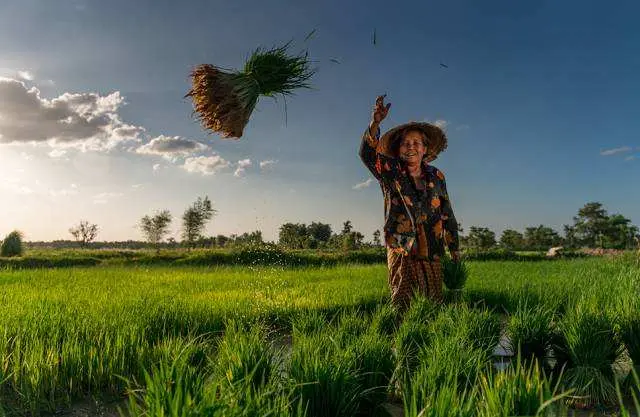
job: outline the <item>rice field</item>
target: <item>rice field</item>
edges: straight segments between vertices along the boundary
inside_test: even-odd
[[[122,416],[384,416],[525,416],[564,415],[573,409],[586,408],[636,415],[633,400],[640,387],[631,370],[640,368],[640,270],[637,259],[631,256],[624,258],[591,258],[543,262],[481,261],[468,263],[469,278],[461,294],[447,293],[447,302],[440,306],[418,298],[402,318],[389,305],[385,265],[348,265],[306,268],[258,267],[150,267],[114,266],[62,269],[0,270],[0,415],[50,415],[68,410],[88,398],[117,399]],[[617,409],[622,398],[627,407]]]

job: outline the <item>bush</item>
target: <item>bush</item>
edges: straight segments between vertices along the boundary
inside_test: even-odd
[[[23,252],[23,234],[19,231],[13,231],[2,241],[2,245],[0,247],[0,256],[5,257],[9,257],[22,256]]]

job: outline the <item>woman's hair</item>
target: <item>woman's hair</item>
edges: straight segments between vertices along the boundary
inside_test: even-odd
[[[395,157],[399,157],[399,151],[400,145],[402,141],[406,136],[410,132],[417,132],[421,134],[423,138],[423,142],[426,148],[427,144],[427,138],[425,132],[417,128],[409,126],[403,129],[396,134],[396,139],[392,143],[390,147],[391,152]]]

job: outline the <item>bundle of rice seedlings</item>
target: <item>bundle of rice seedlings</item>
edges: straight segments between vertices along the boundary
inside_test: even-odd
[[[294,343],[290,358],[289,376],[293,385],[294,397],[296,401],[301,401],[303,406],[307,411],[307,415],[321,417],[351,417],[357,414],[357,409],[363,395],[363,390],[358,383],[357,367],[353,356],[343,353],[331,339],[322,334],[316,334],[311,336],[299,338]]]
[[[409,322],[422,323],[426,324],[432,321],[436,317],[440,310],[440,306],[430,299],[423,296],[416,296],[411,301],[410,307],[403,316],[403,322]]]
[[[344,311],[339,318],[336,337],[341,346],[345,346],[349,344],[367,331],[369,326],[368,320],[356,312]]]
[[[640,301],[635,294],[629,294],[623,303],[622,310],[619,319],[618,327],[620,336],[633,363],[633,369],[640,375]],[[634,381],[633,372],[630,372],[624,384],[629,388],[634,387]],[[640,389],[638,392],[640,394]]]
[[[490,354],[491,354],[499,341],[501,328],[500,320],[499,316],[486,309],[479,310],[471,308],[464,304],[459,305],[451,305],[443,310],[430,325],[431,329],[434,334],[456,338],[460,344],[466,344]]]
[[[398,315],[391,305],[387,304],[382,304],[373,314],[371,325],[371,330],[381,336],[388,336],[392,335],[396,332],[398,324]]]
[[[395,354],[397,365],[396,374],[393,379],[403,380],[413,372],[419,362],[418,355],[421,349],[428,345],[430,340],[431,332],[428,325],[422,322],[408,321],[404,321],[396,332],[394,340]]]
[[[456,380],[458,389],[462,391],[473,387],[481,373],[491,365],[490,356],[484,351],[462,342],[456,337],[434,335],[430,344],[419,353],[419,364],[410,381],[411,389],[417,389],[425,399],[430,393],[436,391]]]
[[[473,417],[477,416],[477,403],[476,394],[474,390],[458,392],[457,381],[453,380],[451,382],[441,387],[437,391],[433,391],[429,393],[420,390],[414,385],[413,390],[405,396],[404,405],[404,417]]]
[[[612,320],[601,311],[595,311],[579,306],[573,311],[568,312],[559,324],[558,332],[554,337],[553,350],[556,361],[556,368],[560,370],[564,368],[564,383],[567,388],[575,390],[570,398],[574,404],[585,407],[600,404],[612,404],[615,400],[614,373],[613,366],[623,351],[623,345],[615,333]]]
[[[483,407],[480,415],[488,417],[534,416],[557,415],[557,402],[568,394],[559,394],[557,383],[554,388],[541,372],[538,364],[535,359],[527,365],[518,358],[517,362],[505,371],[497,373],[491,371],[480,376],[480,395],[483,400]]]
[[[293,316],[291,320],[294,337],[296,334],[303,335],[308,335],[319,332],[329,324],[329,320],[327,316],[321,312],[314,309],[315,310],[303,311]]]
[[[360,414],[368,416],[374,415],[388,396],[390,381],[394,371],[395,363],[389,338],[381,337],[377,334],[373,332],[369,332],[352,341],[354,342],[347,347],[347,354],[353,356],[357,372],[357,381],[363,392],[358,409]]]
[[[545,364],[551,345],[553,338],[553,325],[554,311],[551,310],[541,305],[532,306],[527,303],[522,303],[509,318],[507,329],[511,351],[519,354],[524,361],[536,360],[541,364]]]
[[[276,356],[267,340],[266,331],[262,326],[255,324],[249,330],[245,329],[234,321],[229,321],[226,327],[225,333],[218,346],[217,364],[218,378],[232,387],[245,381],[250,381],[250,386],[257,389],[267,384],[276,373],[277,367]]]
[[[640,377],[638,373],[634,370],[632,370],[630,375],[634,389],[631,390],[630,401],[633,404],[626,404],[623,394],[618,384],[616,384],[616,390],[618,401],[620,408],[620,417],[625,417],[640,416]],[[631,410],[633,407],[635,410],[635,415]]]
[[[281,96],[285,98],[298,88],[310,88],[308,82],[315,72],[310,66],[307,53],[295,56],[290,55],[287,50],[290,42],[283,46],[267,50],[259,48],[249,57],[242,71],[229,71],[213,65],[205,64],[199,65],[191,72],[192,86],[185,97],[191,97],[195,112],[204,128],[219,133],[226,138],[240,138],[260,96],[273,97]]]
[[[464,287],[468,278],[468,269],[464,261],[454,262],[450,258],[446,257],[442,260],[443,276],[444,283],[449,290],[454,291],[461,291]]]
[[[137,390],[129,383],[128,415],[135,416],[144,416],[148,415],[159,416],[163,415],[180,416],[197,415],[197,409],[205,394],[204,383],[208,368],[204,366],[191,366],[192,359],[199,356],[200,347],[195,343],[186,342],[177,353],[170,348],[179,346],[180,342],[169,344],[164,348],[159,361],[148,370],[144,371],[145,386],[143,390]]]

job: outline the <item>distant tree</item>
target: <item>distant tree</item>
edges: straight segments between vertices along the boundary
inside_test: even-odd
[[[483,250],[493,248],[496,244],[495,233],[488,228],[482,227],[471,226],[469,234],[467,238],[467,243],[469,247],[476,249],[481,249]]]
[[[0,246],[0,256],[5,257],[9,257],[22,256],[24,251],[23,244],[23,233],[19,231],[15,230],[8,234],[2,242]]]
[[[200,197],[189,207],[185,211],[182,217],[182,236],[184,240],[189,247],[193,247],[194,243],[200,238],[201,238],[207,221],[209,221],[216,212],[212,207],[211,202],[207,196],[203,199]]]
[[[351,232],[353,228],[352,224],[350,220],[348,220],[343,223],[343,228],[341,234],[345,235]]]
[[[535,227],[526,227],[524,235],[525,247],[530,250],[546,250],[550,248],[561,244],[562,240],[556,231],[549,227],[542,225]]]
[[[589,202],[578,211],[578,215],[573,218],[574,222],[573,226],[565,225],[565,231],[566,239],[571,241],[576,246],[616,248],[620,249],[633,247],[633,243],[635,236],[638,232],[638,227],[632,225],[630,220],[619,214],[608,215],[602,204],[598,202]]]
[[[359,249],[362,245],[362,242],[364,238],[364,235],[356,231],[352,231],[341,236],[342,249],[347,251]]]
[[[81,220],[78,225],[69,229],[69,231],[77,242],[79,243],[81,248],[86,247],[88,243],[94,241],[97,236],[98,232],[98,226],[95,224],[91,224],[85,220]]]
[[[318,222],[312,222],[307,228],[307,232],[310,237],[317,242],[321,242],[324,243],[328,242],[331,237],[332,233],[332,229],[329,224],[325,224]]]
[[[563,241],[564,246],[568,247],[569,248],[577,248],[579,245],[579,241],[577,237],[576,236],[576,231],[574,226],[566,225],[563,226],[564,230],[564,243]]]
[[[604,244],[606,247],[618,249],[633,248],[635,237],[638,233],[639,230],[637,226],[632,225],[630,220],[619,214],[613,214],[608,219],[608,226],[604,238]]]
[[[301,249],[306,248],[309,246],[311,238],[308,232],[308,227],[304,224],[284,223],[286,224],[281,225],[279,232],[279,244],[287,248],[294,249]]]
[[[524,239],[523,234],[515,230],[509,229],[505,229],[500,238],[500,246],[506,249],[514,251],[517,250],[521,250],[524,246]]]
[[[167,210],[163,210],[152,216],[147,215],[142,218],[140,222],[140,227],[147,241],[151,244],[155,246],[158,253],[160,248],[159,246],[162,241],[169,231],[169,227],[172,220],[172,214]]]
[[[375,230],[373,233],[373,245],[378,246],[382,246],[381,239],[381,234],[380,230]]]
[[[229,240],[229,238],[223,235],[217,235],[215,238],[215,245],[219,247],[224,247],[227,243]]]
[[[575,234],[582,245],[589,247],[603,246],[603,236],[605,235],[609,225],[607,213],[600,202],[589,202],[578,211],[578,215],[573,218]]]
[[[258,230],[250,233],[244,233],[241,235],[237,236],[234,243],[240,245],[255,245],[264,243],[261,231]]]

